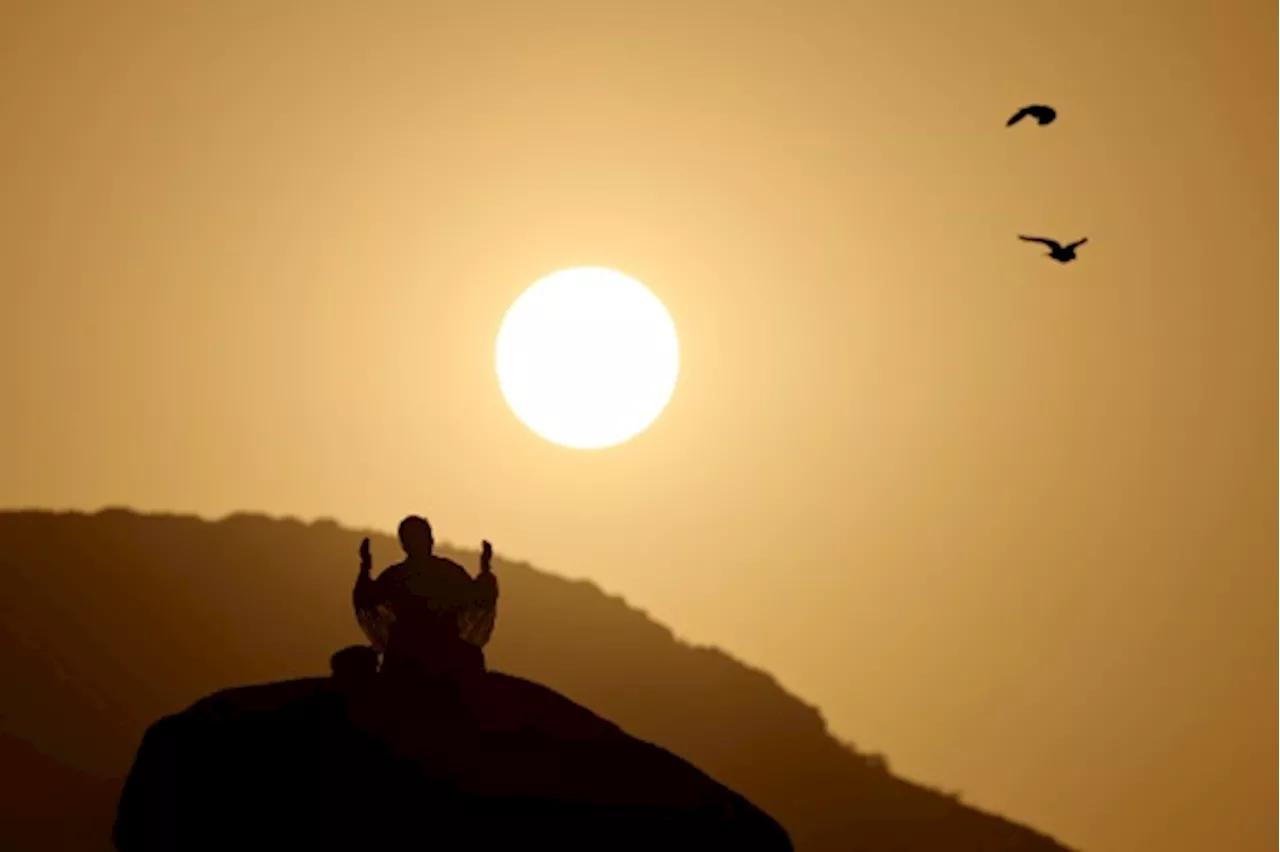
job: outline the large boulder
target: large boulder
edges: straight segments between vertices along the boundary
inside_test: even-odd
[[[481,669],[464,676],[424,677],[412,672],[377,671],[367,650],[349,649],[334,656],[334,675],[223,691],[153,725],[145,735],[121,797],[114,835],[119,852],[245,848],[468,849],[544,848],[558,850],[791,850],[787,832],[758,808],[675,755],[636,738],[556,692],[530,681]]]

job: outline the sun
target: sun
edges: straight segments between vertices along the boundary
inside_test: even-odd
[[[496,370],[502,394],[517,418],[536,434],[557,445],[575,449],[599,449],[623,443],[647,429],[663,411],[674,392],[679,370],[679,347],[673,319],[658,298],[641,283],[617,271],[596,267],[582,267],[558,271],[537,281],[514,302],[505,315],[496,342]]]

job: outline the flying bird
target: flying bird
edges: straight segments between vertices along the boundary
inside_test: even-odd
[[[1041,243],[1049,247],[1048,256],[1062,263],[1066,263],[1076,258],[1076,248],[1086,243],[1088,238],[1083,238],[1065,246],[1052,239],[1030,236],[1019,235],[1019,240]]]
[[[1046,125],[1055,120],[1057,113],[1052,107],[1045,105],[1030,105],[1022,108],[1008,120],[1006,126],[1010,127],[1028,116],[1035,118],[1039,125]]]

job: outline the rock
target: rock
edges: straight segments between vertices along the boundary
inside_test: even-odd
[[[764,812],[675,755],[637,738],[552,690],[524,679],[478,669],[462,677],[429,678],[406,672],[376,672],[367,649],[350,648],[332,657],[333,676],[222,691],[154,724],[145,735],[120,800],[114,837],[120,852],[246,848],[443,849],[664,850],[791,850],[788,834]]]

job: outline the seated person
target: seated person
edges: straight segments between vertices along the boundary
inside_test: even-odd
[[[358,621],[376,651],[385,653],[392,645],[406,646],[401,650],[425,652],[431,647],[438,649],[461,640],[475,650],[481,649],[489,640],[496,620],[497,584],[491,569],[492,547],[486,540],[483,544],[480,575],[473,579],[461,565],[433,553],[434,537],[429,523],[420,516],[409,516],[400,523],[398,534],[406,559],[383,570],[375,580],[371,576],[371,559],[367,537],[361,544],[361,567],[352,596]]]

